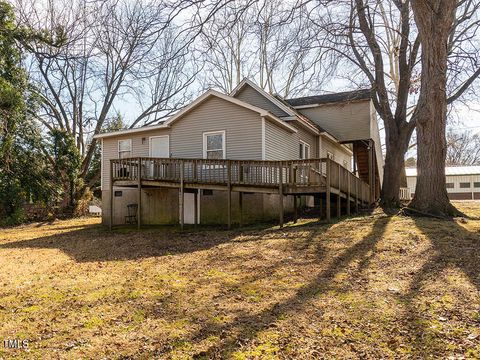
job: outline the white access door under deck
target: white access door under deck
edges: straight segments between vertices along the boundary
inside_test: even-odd
[[[194,224],[195,208],[195,197],[193,193],[185,193],[184,196],[184,223],[187,224]],[[200,196],[198,196],[197,199],[197,220],[199,224],[200,222]],[[181,199],[178,200],[181,201]]]

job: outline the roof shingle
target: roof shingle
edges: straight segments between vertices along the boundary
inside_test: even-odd
[[[295,107],[300,106],[322,104],[341,102],[346,102],[358,100],[366,100],[371,98],[371,89],[362,89],[354,91],[341,92],[329,94],[304,97],[287,99],[283,100],[291,106]]]

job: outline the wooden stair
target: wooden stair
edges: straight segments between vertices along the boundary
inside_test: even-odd
[[[369,152],[368,145],[367,141],[357,141],[353,143],[353,150],[354,154],[357,164],[357,169],[359,178],[369,184],[370,183],[369,172]],[[377,166],[375,168],[375,183],[376,187],[375,192],[376,196],[374,197],[378,198],[380,194],[380,178]],[[376,165],[377,163],[376,154],[373,150],[373,160]]]

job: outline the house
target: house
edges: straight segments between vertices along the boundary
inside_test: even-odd
[[[369,90],[358,91],[291,99],[284,99],[267,93],[246,78],[228,95],[210,89],[166,121],[151,126],[100,134],[95,137],[101,141],[102,153],[102,215],[104,224],[121,224],[133,216],[138,224],[204,223],[247,223],[279,217],[282,224],[284,212],[296,212],[299,205],[320,205],[329,219],[332,206],[340,214],[342,210],[350,213],[350,207],[370,203],[378,197],[383,173],[383,163],[377,122]],[[129,204],[139,204],[134,215]]]
[[[445,168],[446,178],[446,186],[448,195],[451,200],[480,200],[480,166],[451,166]],[[406,168],[407,185],[410,191],[411,197],[413,197],[415,192],[417,172],[417,168]]]

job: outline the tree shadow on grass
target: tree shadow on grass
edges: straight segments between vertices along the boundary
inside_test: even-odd
[[[212,226],[197,228],[190,227],[185,231],[179,231],[178,226],[152,226],[139,230],[135,227],[121,227],[111,231],[100,225],[61,226],[47,229],[49,231],[58,231],[69,230],[57,234],[0,244],[0,249],[27,249],[32,248],[59,249],[78,262],[89,262],[131,260],[169,255],[184,254],[211,249],[221,244],[237,241],[261,241],[264,235],[279,232],[288,232],[295,229],[310,228],[320,224],[328,226],[323,222],[311,222],[286,229],[278,229],[269,224],[265,224],[228,231]],[[243,235],[247,235],[244,240],[239,240]]]
[[[430,257],[415,274],[410,284],[408,292],[399,298],[405,303],[407,310],[407,320],[411,330],[412,344],[419,356],[431,356],[432,348],[445,349],[445,339],[440,339],[430,334],[432,329],[427,327],[428,320],[438,320],[429,318],[429,314],[417,307],[416,302],[421,297],[424,287],[430,282],[435,281],[445,269],[458,269],[464,274],[468,282],[474,287],[475,291],[480,292],[480,232],[470,231],[455,221],[434,220],[417,216],[414,220],[419,230],[428,238],[432,247]],[[462,317],[466,315],[461,313],[463,309],[457,309]]]
[[[0,249],[28,249],[32,248],[59,249],[78,262],[93,262],[106,261],[129,260],[195,252],[209,249],[232,240],[232,233],[199,232],[194,234],[174,232],[168,230],[144,231],[122,231],[108,232],[97,226],[89,226],[83,228],[58,234],[40,237],[33,239],[7,243],[0,245]]]
[[[335,277],[347,268],[352,261],[358,261],[364,265],[369,262],[369,253],[375,248],[377,243],[382,237],[391,217],[381,217],[374,220],[371,231],[359,241],[347,248],[339,255],[330,259],[322,259],[327,264],[325,269],[319,272],[312,281],[302,287],[293,295],[280,302],[276,303],[259,313],[253,314],[249,312],[241,311],[235,315],[235,320],[229,323],[220,325],[208,324],[192,335],[191,340],[196,342],[209,337],[225,333],[226,337],[221,345],[214,345],[200,355],[206,358],[229,358],[241,347],[242,343],[247,343],[255,339],[260,332],[267,329],[278,320],[280,316],[286,316],[301,312],[309,301],[313,300],[318,294],[337,288]]]

